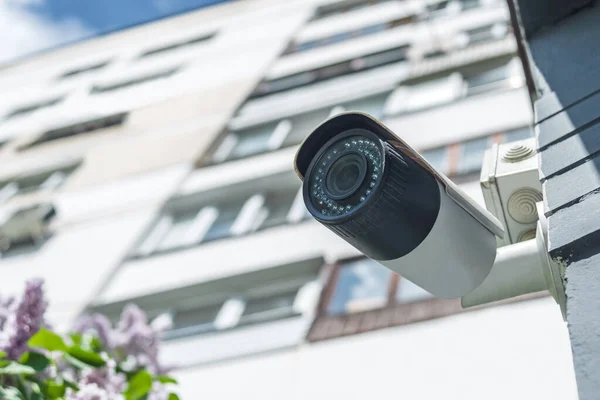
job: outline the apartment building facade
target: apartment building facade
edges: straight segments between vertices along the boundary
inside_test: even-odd
[[[505,4],[496,0],[382,0],[306,1],[246,0],[231,2],[97,38],[34,57],[0,70],[2,121],[0,125],[0,171],[2,292],[16,291],[29,276],[45,277],[54,324],[65,329],[80,313],[100,311],[116,319],[124,304],[135,301],[153,317],[169,318],[174,326],[166,333],[162,358],[176,367],[182,398],[270,398],[389,397],[479,399],[524,398],[576,399],[576,392],[566,329],[557,306],[544,295],[464,313],[457,300],[436,299],[417,286],[366,259],[308,216],[299,191],[300,184],[291,167],[296,147],[313,128],[328,117],[347,110],[361,110],[382,120],[478,201],[483,202],[478,182],[483,153],[490,145],[530,137],[532,113]]]

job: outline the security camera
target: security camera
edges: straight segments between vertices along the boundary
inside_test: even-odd
[[[364,254],[439,297],[456,298],[471,292],[483,282],[493,266],[496,255],[496,236],[503,237],[504,229],[498,220],[465,194],[445,176],[434,169],[424,158],[377,120],[363,113],[347,112],[329,119],[316,128],[303,142],[295,156],[295,169],[303,184],[303,199],[308,210],[314,218]]]

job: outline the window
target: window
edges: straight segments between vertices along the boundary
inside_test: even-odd
[[[377,4],[383,3],[390,0],[347,0],[343,1],[338,1],[329,3],[318,8],[315,14],[312,19],[315,20],[322,19],[327,17],[361,9]]]
[[[522,79],[519,65],[519,60],[516,59],[499,66],[491,66],[484,70],[480,70],[469,74],[465,74],[465,79],[467,83],[467,95],[475,95],[489,91],[496,90],[516,88],[522,86]]]
[[[146,51],[140,54],[139,58],[143,58],[166,52],[171,51],[182,48],[191,46],[207,41],[215,36],[215,33],[210,33],[193,38],[177,42],[164,46],[159,47]]]
[[[174,338],[200,334],[210,332],[216,330],[215,320],[223,304],[218,304],[216,305],[212,305],[193,308],[185,308],[174,311],[172,319],[172,327],[167,333],[166,331],[165,339],[174,339]]]
[[[29,174],[15,177],[9,180],[0,183],[0,204],[15,196],[33,192],[40,190],[53,190],[61,186],[79,165],[71,165],[63,168],[49,170],[37,173]]]
[[[438,299],[423,289],[370,259],[360,258],[345,261],[335,266],[330,275],[331,277],[323,293],[317,316],[309,332],[308,341],[315,341],[348,335],[444,316],[461,310],[459,300]]]
[[[56,210],[52,204],[45,203],[19,209],[13,212],[0,222],[0,258],[10,255],[16,255],[23,251],[29,251],[37,249],[45,240],[51,234],[48,225],[51,220],[56,214]]]
[[[141,76],[127,80],[125,80],[110,84],[94,85],[91,90],[91,94],[96,94],[108,92],[126,88],[161,79],[167,78],[173,75],[179,71],[180,67],[175,67],[177,68],[173,68],[159,72],[154,73]]]
[[[70,78],[77,76],[82,75],[102,69],[109,65],[110,61],[104,61],[102,62],[75,69],[70,70],[62,74],[57,78],[60,80]]]
[[[465,32],[467,35],[469,40],[469,44],[483,43],[488,41],[497,40],[503,38],[508,34],[509,28],[506,23],[498,23],[496,24],[488,25],[468,30]]]
[[[390,270],[368,259],[362,259],[345,264],[340,270],[336,285],[327,308],[328,315],[339,315],[376,308],[380,308],[386,305],[391,282],[392,274]]]
[[[465,89],[464,81],[460,73],[456,73],[440,78],[435,78],[428,81],[400,87],[394,91],[386,104],[385,111],[386,115],[392,115],[419,111],[435,107],[440,105],[449,103],[463,96]]]
[[[246,299],[244,310],[239,321],[240,324],[247,324],[260,322],[282,318],[296,314],[293,307],[295,299],[298,293],[298,288],[296,287],[291,290],[285,291],[278,293],[261,296],[255,296]]]
[[[213,153],[212,160],[215,163],[243,158],[253,155],[263,153],[270,150],[269,145],[270,139],[274,134],[281,122],[271,122],[236,132],[231,132],[221,143],[218,149]],[[284,126],[279,129],[286,128]]]
[[[404,45],[399,47],[367,55],[350,60],[320,68],[315,70],[296,74],[285,77],[261,82],[257,87],[251,97],[259,97],[326,80],[340,76],[367,70],[372,68],[406,60],[407,56],[408,45]]]
[[[448,174],[450,169],[448,147],[440,147],[440,148],[428,150],[422,152],[422,156],[437,170],[445,174]]]
[[[261,188],[264,184],[247,183],[248,191],[240,194],[238,189],[225,189],[228,193],[220,196],[223,200],[197,204],[191,199],[174,199],[138,246],[136,252],[138,256],[142,256],[218,240],[234,235],[241,235],[289,223],[298,222],[306,218],[306,212],[300,197],[300,191],[297,184],[287,176],[275,176],[271,182],[272,188]]]
[[[237,200],[226,202],[215,206],[216,214],[213,221],[205,235],[202,237],[202,241],[206,242],[215,240],[230,236],[232,233],[233,226],[236,221],[236,219],[241,213],[244,202]]]
[[[223,298],[223,301],[191,307],[175,305],[173,309],[169,312],[172,316],[173,326],[165,335],[165,339],[171,339],[233,329],[233,328],[279,320],[300,315],[303,310],[294,306],[297,297],[301,288],[316,278],[316,273],[305,274],[300,277],[293,273],[285,280],[271,280],[263,270],[255,273],[227,278],[222,280],[206,283],[217,286],[220,293],[216,293],[210,296],[206,296],[201,289],[196,292],[201,296]],[[259,283],[252,276],[265,275],[263,282]],[[196,301],[193,297],[186,301]],[[179,301],[185,302],[186,298]]]
[[[291,209],[295,199],[299,194],[298,188],[290,188],[286,190],[273,191],[267,194],[264,199],[264,204],[260,214],[256,220],[257,229],[263,229],[284,224],[288,222]]]
[[[504,133],[503,138],[503,142],[509,142],[527,139],[533,137],[534,135],[532,127],[528,126],[528,127],[519,128],[508,131]]]
[[[356,313],[385,307],[391,302],[408,303],[433,297],[434,296],[411,282],[404,279],[398,279],[396,275],[388,269],[370,259],[363,258],[343,263],[339,268],[331,296],[326,307],[327,314],[332,316]]]
[[[324,121],[334,114],[346,111],[361,111],[378,118],[382,116],[385,103],[390,93],[386,92],[367,97],[349,101],[335,106],[319,109],[305,113],[291,116],[282,120],[272,121],[237,131],[229,132],[219,144],[211,156],[210,162],[217,163],[240,159],[290,146],[296,145],[302,142],[308,134]]]
[[[349,40],[382,32],[400,26],[408,24],[414,20],[416,16],[412,15],[385,22],[368,26],[358,29],[336,34],[331,36],[314,40],[302,42],[292,42],[284,52],[283,55],[297,53],[316,48],[323,47],[343,42]]]
[[[95,132],[104,129],[121,125],[125,122],[128,116],[128,113],[119,113],[103,117],[78,123],[64,127],[50,130],[45,132],[32,142],[22,147],[21,150],[43,144],[44,143],[69,137]]]
[[[465,142],[460,145],[460,156],[456,173],[461,174],[467,174],[480,171],[482,165],[485,152],[492,144],[491,137],[487,137],[471,140]]]
[[[8,119],[25,115],[30,114],[41,109],[48,108],[58,104],[63,100],[63,96],[50,99],[46,100],[36,103],[16,108],[11,111],[5,115],[4,119]]]

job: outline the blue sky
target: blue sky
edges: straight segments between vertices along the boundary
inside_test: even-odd
[[[32,53],[84,38],[101,34],[165,17],[171,15],[231,0],[0,0],[0,38],[0,62],[12,61]]]

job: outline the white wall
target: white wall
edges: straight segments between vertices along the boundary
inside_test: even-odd
[[[0,294],[5,295],[20,293],[25,281],[32,278],[43,278],[50,305],[49,310],[49,319],[56,328],[61,329],[68,327],[73,318],[93,299],[104,283],[111,275],[165,200],[171,194],[187,172],[188,166],[177,166],[105,185],[96,186],[83,191],[55,193],[54,199],[57,215],[53,223],[54,233],[38,250],[0,259],[1,278],[0,283]]]
[[[255,399],[267,400],[294,399],[334,399],[355,400],[374,399],[449,400],[529,400],[534,399],[557,400],[576,400],[577,396],[567,330],[561,318],[559,309],[550,297],[505,306],[471,312],[446,318],[302,346],[289,350],[193,369],[182,370],[175,374],[179,380],[182,398],[189,399],[217,398],[222,400]]]

